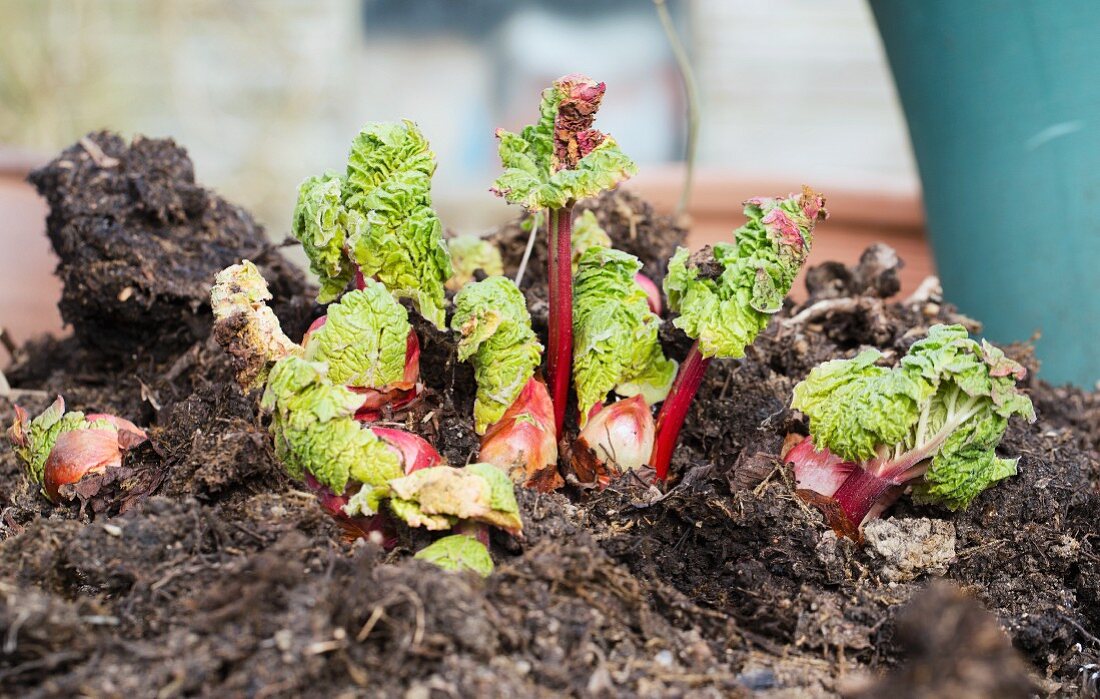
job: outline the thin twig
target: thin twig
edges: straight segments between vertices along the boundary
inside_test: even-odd
[[[536,212],[533,216],[532,227],[526,247],[516,274],[515,283],[517,287],[520,287],[536,240],[541,217],[541,212]]]
[[[677,32],[667,7],[666,0],[653,0],[659,17],[683,81],[687,100],[687,110],[688,126],[685,147],[685,176],[680,198],[676,211],[677,215],[685,213],[688,206],[693,184],[699,125],[700,105],[696,80],[687,52]]]

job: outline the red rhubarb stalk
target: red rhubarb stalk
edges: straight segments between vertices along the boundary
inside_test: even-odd
[[[679,433],[695,395],[702,382],[711,359],[701,354],[697,340],[680,368],[675,382],[658,415],[656,424],[657,436],[650,465],[655,469],[658,482],[666,480],[670,465],[671,457],[678,441]]]
[[[564,423],[570,383],[573,345],[572,294],[571,240],[573,207],[571,202],[562,208],[550,210],[549,275],[549,320],[548,375],[554,409],[556,436],[560,439]]]

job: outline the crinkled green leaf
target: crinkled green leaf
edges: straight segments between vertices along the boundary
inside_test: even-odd
[[[307,360],[322,361],[328,363],[328,378],[337,383],[357,387],[380,388],[402,381],[404,377],[408,336],[411,329],[406,309],[392,297],[383,285],[367,279],[365,289],[348,292],[338,302],[328,307],[326,322],[310,334],[305,349]]]
[[[680,247],[671,260],[664,286],[671,310],[680,313],[673,323],[698,342],[703,356],[740,357],[780,308],[810,250],[815,221],[824,215],[820,196],[807,189],[800,195],[783,199],[758,198],[747,201],[744,211],[748,221],[735,232],[735,243],[720,243],[694,257]]]
[[[319,277],[320,287],[318,298],[319,303],[327,303],[337,298],[346,288],[354,275],[354,269],[346,251],[349,240],[358,235],[364,223],[363,215],[358,211],[346,208],[343,203],[344,179],[336,173],[330,172],[322,176],[307,178],[300,186],[291,229],[292,235],[301,242],[309,260],[311,271]]]
[[[514,495],[512,482],[499,468],[486,464],[473,464],[465,468],[439,466],[417,470],[406,476],[390,480],[383,490],[371,496],[374,504],[383,499],[390,499],[390,510],[410,526],[442,531],[451,527],[459,520],[470,520],[492,525],[514,534],[521,531],[522,525]]]
[[[239,264],[230,266],[218,273],[211,291],[211,307],[216,320],[213,335],[232,356],[238,382],[245,389],[259,388],[265,383],[271,364],[286,356],[302,354],[302,348],[283,333],[278,319],[266,303],[272,296],[262,275],[252,262],[244,260]]]
[[[362,397],[340,385],[335,385],[327,376],[325,363],[307,361],[297,357],[287,357],[273,366],[261,404],[273,413],[271,428],[278,458],[293,478],[301,479],[307,471],[334,493],[343,494],[351,478],[368,485],[381,485],[402,472],[400,455],[354,418],[355,410],[362,404]]]
[[[76,411],[66,412],[64,399],[60,396],[38,416],[28,421],[25,412],[17,407],[15,420],[7,432],[13,450],[23,461],[29,477],[40,486],[43,482],[45,464],[59,436],[66,432],[84,429],[103,429],[116,432],[118,428],[109,421],[100,419],[92,421],[87,420],[82,412]]]
[[[454,297],[455,309],[451,327],[461,335],[458,346],[459,360],[473,363],[478,389],[474,407],[475,427],[478,434],[484,434],[489,426],[501,419],[507,409],[516,399],[540,362],[542,347],[531,328],[530,318],[523,295],[511,280],[496,276],[465,285]]]
[[[483,577],[487,577],[492,573],[494,566],[491,555],[486,547],[475,538],[462,534],[456,534],[441,538],[416,553],[414,558],[429,562],[446,571],[471,571]]]
[[[363,225],[347,237],[352,259],[364,276],[377,278],[396,298],[409,298],[425,318],[442,329],[445,323],[445,300],[444,285],[453,273],[439,218],[431,207],[430,188],[435,165],[434,156],[423,136],[412,121],[398,123],[385,122],[368,124],[354,141],[349,158],[344,196],[347,208],[359,212],[363,218]]]
[[[580,257],[574,282],[574,349],[573,370],[582,427],[593,405],[605,400],[611,390],[623,396],[641,395],[650,404],[661,401],[666,397],[674,379],[677,367],[675,362],[664,357],[658,338],[660,318],[650,310],[647,294],[634,278],[642,265],[635,257],[619,250],[596,246],[588,249]]]
[[[484,463],[473,463],[466,466],[467,470],[478,475],[489,484],[491,493],[490,504],[492,509],[508,514],[514,514],[518,516],[519,508],[515,497],[514,484],[506,472],[494,464]]]
[[[1013,414],[1034,421],[1033,404],[1015,385],[1024,375],[1024,369],[990,344],[974,342],[962,326],[933,326],[925,337],[913,344],[896,368],[889,369],[873,364],[882,355],[871,349],[853,359],[827,362],[813,369],[807,378],[795,387],[792,406],[808,415],[815,447],[828,449],[847,460],[864,461],[874,458],[873,467],[877,473],[906,478],[912,468],[919,472],[921,463],[929,464],[923,481],[913,485],[918,497],[956,509],[966,507],[976,495],[996,481],[1014,474],[1017,460],[1000,458],[994,453]]]
[[[923,480],[914,486],[914,494],[917,500],[942,504],[953,510],[965,509],[976,496],[994,483],[1017,473],[1017,459],[998,458],[995,451],[1007,427],[1007,419],[992,412],[986,412],[983,417],[969,421],[950,435],[943,446],[932,459],[932,463]]]
[[[492,190],[510,203],[520,204],[531,211],[562,208],[569,202],[591,197],[613,187],[637,172],[637,167],[619,148],[614,139],[590,128],[603,93],[603,86],[581,76],[564,76],[542,93],[539,122],[524,128],[520,134],[498,129],[499,150],[504,172],[494,183]],[[578,111],[577,103],[587,101]],[[586,116],[578,119],[578,112]]]
[[[818,366],[795,388],[792,406],[810,417],[812,435],[817,449],[827,448],[847,460],[862,461],[874,456],[879,445],[892,445],[904,440],[919,419],[922,386],[907,375],[873,364],[880,356],[876,350],[867,350],[851,360],[834,360]]]
[[[447,288],[457,291],[465,284],[474,280],[476,272],[480,271],[487,276],[503,275],[503,264],[499,248],[489,241],[478,236],[466,234],[449,239],[448,243],[454,274],[447,283]]]

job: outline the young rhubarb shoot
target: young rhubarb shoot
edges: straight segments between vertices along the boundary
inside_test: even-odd
[[[454,297],[455,313],[452,319],[452,328],[459,333],[458,356],[460,361],[468,361],[473,365],[478,388],[474,407],[475,431],[483,436],[481,459],[495,464],[511,475],[515,482],[547,490],[561,484],[556,468],[557,452],[555,425],[545,386],[534,375],[541,358],[542,347],[533,331],[523,295],[511,280],[496,275],[482,281],[468,284]]]
[[[991,344],[971,340],[962,325],[933,326],[925,338],[914,343],[898,367],[890,369],[876,365],[882,354],[867,349],[852,359],[830,361],[816,367],[795,389],[792,407],[808,415],[813,446],[835,456],[823,459],[794,449],[785,458],[795,461],[799,488],[814,490],[811,498],[825,510],[831,525],[839,533],[859,540],[860,525],[909,486],[918,501],[940,504],[954,510],[965,508],[980,493],[999,480],[1016,474],[1017,460],[997,457],[996,450],[1013,414],[1034,422],[1035,416],[1031,400],[1016,387],[1027,371]],[[829,473],[837,469],[850,471],[843,481]]]
[[[664,286],[670,309],[680,314],[673,323],[695,341],[657,418],[657,437],[651,462],[659,481],[667,478],[671,457],[687,412],[713,357],[739,358],[779,310],[810,250],[815,222],[826,217],[823,197],[804,186],[802,194],[783,198],[753,198],[745,203],[746,223],[735,232],[735,243],[720,243],[691,255],[686,248],[679,248],[671,260]]]
[[[503,263],[499,248],[489,241],[478,236],[466,234],[449,239],[448,243],[454,274],[446,283],[446,289],[455,292],[459,291],[464,285],[475,280],[479,272],[485,276],[498,276],[503,274]]]
[[[302,244],[321,283],[320,302],[326,303],[338,297],[358,273],[381,282],[397,299],[410,298],[421,315],[441,329],[445,324],[444,284],[452,274],[449,253],[443,239],[441,223],[431,206],[430,189],[436,162],[425,138],[411,121],[371,123],[364,127],[352,144],[345,176],[332,173],[307,179],[300,188],[291,231]]]
[[[304,482],[317,496],[324,509],[352,536],[365,536],[374,531],[384,531],[384,522],[350,515],[343,507],[363,488],[372,488],[421,469],[439,465],[444,461],[436,450],[418,436],[390,428],[367,427],[354,417],[361,404],[361,396],[342,385],[336,384],[327,376],[327,365],[292,356],[279,361],[272,369],[262,400],[263,407],[272,412],[271,430],[275,439],[276,455],[291,477]]]
[[[625,397],[640,395],[650,406],[665,399],[676,375],[677,363],[665,357],[658,339],[659,317],[650,310],[646,293],[634,278],[642,265],[635,257],[619,250],[597,246],[589,248],[578,261],[574,292],[574,349],[573,372],[582,429],[593,406],[605,401],[610,391]]]
[[[557,468],[558,449],[553,420],[553,408],[545,383],[532,375],[516,399],[500,419],[491,425],[482,438],[478,460],[496,465],[507,473],[514,482],[544,492],[551,492],[565,484]]]
[[[252,262],[246,260],[231,266],[218,273],[211,291],[211,304],[215,320],[213,336],[230,354],[239,385],[245,390],[255,389],[263,386],[271,366],[285,356],[302,354],[302,348],[284,334],[276,316],[266,304],[272,297],[265,280]]]
[[[569,389],[569,371],[572,349],[572,309],[571,242],[573,207],[575,202],[612,188],[636,172],[635,164],[620,151],[614,139],[591,127],[607,86],[582,75],[572,74],[556,80],[552,86],[543,92],[538,123],[525,127],[519,135],[498,128],[499,152],[505,171],[495,182],[491,190],[511,203],[519,204],[532,212],[549,210],[548,270],[549,290],[549,351],[547,364],[558,436],[563,426]]]
[[[486,544],[467,534],[453,534],[439,539],[417,552],[413,557],[428,562],[448,571],[470,571],[487,578],[495,568]]]
[[[128,420],[107,414],[86,414],[76,411],[66,412],[64,399],[58,396],[54,403],[32,421],[21,407],[15,406],[15,420],[6,433],[13,449],[24,463],[29,477],[40,486],[49,500],[57,504],[63,497],[71,499],[73,493],[65,493],[64,486],[74,485],[86,476],[121,467],[123,453],[147,440],[146,432]]]
[[[571,460],[574,472],[582,483],[596,483],[601,489],[626,472],[640,468],[650,460],[655,438],[655,423],[650,407],[640,394],[605,406],[598,405],[573,446]]]
[[[422,387],[419,383],[419,343],[404,307],[394,299],[382,284],[371,279],[365,279],[363,288],[346,293],[340,301],[329,306],[326,315],[314,322],[303,341],[306,360],[326,362],[328,366],[328,378],[351,389],[362,396],[362,403],[357,413],[358,418],[365,421],[377,420],[385,406],[395,409],[408,404],[420,393]]]

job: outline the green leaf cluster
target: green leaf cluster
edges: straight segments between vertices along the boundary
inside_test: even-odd
[[[1016,386],[1026,371],[992,345],[971,340],[962,325],[935,325],[924,339],[915,342],[896,368],[879,367],[880,352],[867,349],[852,359],[828,361],[818,366],[795,388],[792,406],[808,416],[815,447],[827,449],[847,460],[864,463],[879,474],[905,478],[907,473],[923,473],[923,479],[914,485],[916,497],[955,509],[965,508],[977,495],[993,483],[1016,473],[1016,460],[1000,458],[994,453],[1013,414],[1034,421],[1032,401]]]
[[[307,179],[301,186],[291,233],[301,242],[321,283],[320,303],[332,302],[346,288],[358,266],[364,277],[378,279],[397,298],[409,298],[424,317],[441,329],[445,324],[444,285],[452,273],[449,254],[443,239],[441,223],[431,206],[430,189],[436,161],[425,138],[412,121],[377,122],[366,125],[353,142],[344,176],[333,173]]]
[[[406,309],[392,297],[382,284],[367,279],[364,289],[348,292],[337,302],[328,307],[326,322],[310,334],[305,347],[305,356],[307,360],[326,362],[328,366],[328,378],[338,384],[379,389],[404,380],[408,336],[411,330]]]
[[[680,314],[673,323],[699,342],[700,351],[705,356],[736,358],[744,356],[744,350],[767,325],[772,315],[778,312],[810,250],[815,220],[824,212],[819,207],[820,198],[814,195],[817,206],[812,206],[807,193],[782,199],[760,198],[747,201],[744,211],[748,221],[735,232],[735,243],[718,243],[707,254],[691,256],[686,248],[679,248],[671,260],[664,286],[671,310]]]
[[[449,239],[448,243],[454,274],[447,284],[447,288],[456,291],[469,282],[474,281],[476,272],[481,271],[487,276],[495,276],[503,274],[503,262],[499,248],[491,242],[476,235],[465,234]]]
[[[561,105],[566,96],[559,82],[543,91],[540,106],[540,118],[536,124],[525,126],[519,134],[498,129],[499,153],[504,170],[491,189],[510,203],[518,204],[531,211],[562,208],[569,202],[591,197],[614,187],[638,172],[635,163],[621,151],[613,138],[600,134],[601,140],[571,168],[559,166],[555,159],[555,127]]]
[[[484,434],[488,427],[499,420],[519,395],[541,361],[542,346],[533,332],[524,296],[510,279],[498,276],[465,285],[454,297],[455,311],[450,327],[461,335],[457,348],[459,361],[470,361],[474,368],[478,388],[474,406],[475,428],[478,434]]]
[[[335,494],[343,494],[351,480],[370,486],[380,485],[403,474],[400,455],[354,418],[355,411],[362,403],[362,396],[334,383],[327,375],[327,365],[292,356],[278,361],[271,370],[261,405],[273,414],[271,427],[277,456],[292,478],[302,479],[306,471]]]
[[[375,513],[380,511],[382,501],[387,501],[391,512],[410,526],[436,531],[451,529],[461,520],[475,521],[494,526],[514,534],[523,530],[512,481],[504,471],[491,464],[475,463],[462,468],[438,466],[418,470],[370,489],[364,488],[350,499],[344,510],[350,515]]]
[[[574,348],[573,369],[582,427],[590,410],[596,403],[604,401],[611,390],[623,396],[641,395],[651,405],[667,397],[676,373],[677,363],[665,357],[658,339],[660,318],[650,310],[647,294],[634,278],[643,265],[633,255],[607,247],[595,246],[587,249],[580,257],[574,282]]]
[[[599,223],[593,211],[587,209],[574,219],[571,242],[572,250],[572,269],[575,276],[581,258],[587,250],[593,247],[609,248],[613,246],[610,237]]]
[[[483,577],[488,577],[495,567],[488,549],[477,539],[464,534],[454,534],[439,539],[416,553],[414,558],[431,563],[446,571],[471,571]]]

